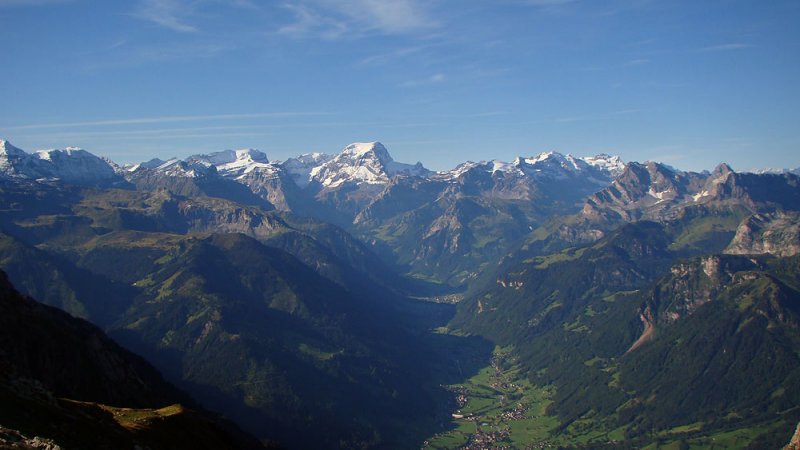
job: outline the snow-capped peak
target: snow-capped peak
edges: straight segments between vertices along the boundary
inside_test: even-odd
[[[8,141],[0,139],[0,155],[5,156],[16,156],[25,155],[26,153],[22,150],[14,146]]]
[[[309,178],[325,187],[336,187],[346,183],[387,183],[391,176],[399,175],[418,176],[428,175],[430,172],[419,163],[415,165],[399,163],[393,160],[387,149],[379,142],[369,142],[367,143],[354,143],[345,147],[342,152],[318,166],[311,169],[309,173]]]
[[[247,160],[255,162],[268,163],[269,161],[266,154],[264,152],[250,148],[245,149],[241,149],[235,150],[236,160]]]
[[[297,185],[302,188],[306,187],[312,180],[311,173],[314,169],[329,161],[335,156],[317,152],[303,154],[297,157],[287,159],[282,166],[290,175]]]
[[[524,160],[526,164],[534,165],[538,163],[546,161],[552,158],[563,158],[563,155],[555,152],[550,151],[548,152],[543,152],[534,157],[524,158],[518,157],[517,160]]]
[[[0,175],[16,178],[33,179],[59,179],[67,182],[79,184],[92,184],[114,180],[117,176],[112,166],[106,161],[82,149],[74,147],[68,147],[63,150],[55,149],[38,151],[32,154],[27,153],[15,147],[6,141],[0,141]]]
[[[216,152],[205,155],[193,155],[186,158],[186,162],[198,163],[213,166],[219,166],[229,164],[239,163],[239,165],[243,165],[251,163],[268,163],[267,155],[264,152],[250,148],[236,150],[224,150],[220,152]]]
[[[604,153],[602,153],[595,156],[590,156],[581,158],[589,165],[608,171],[615,177],[620,175],[625,169],[626,165],[618,155],[611,156]]]
[[[391,161],[393,160],[385,147],[381,143],[376,141],[377,142],[359,143],[353,143],[345,147],[339,156],[365,157],[371,154],[380,159]]]
[[[186,159],[187,162],[196,162],[208,165],[213,165],[217,166],[235,163],[247,164],[248,163],[269,163],[268,159],[265,153],[254,149],[240,149],[238,150],[226,150],[209,154],[193,155]]]
[[[254,149],[240,149],[238,150],[227,150],[206,154],[199,154],[190,156],[184,160],[174,158],[168,161],[154,160],[134,166],[131,170],[146,168],[163,172],[168,175],[196,176],[209,173],[209,169],[216,170],[220,175],[236,178],[257,169],[266,169],[271,171],[275,169],[269,161],[265,153]]]
[[[143,164],[139,167],[148,168],[168,176],[183,177],[188,177],[193,178],[207,176],[216,172],[216,167],[205,162],[195,160],[190,158],[186,160],[181,160],[177,158],[171,158],[154,167],[151,167],[161,161],[156,159]]]
[[[42,160],[52,161],[54,158],[69,157],[79,157],[77,158],[93,157],[95,156],[79,147],[66,147],[64,150],[56,149],[38,150],[32,155]]]
[[[151,160],[137,164],[123,166],[124,169],[129,172],[133,172],[139,169],[155,169],[167,162],[158,158],[153,158]]]
[[[565,155],[557,152],[544,152],[536,156],[526,158],[518,157],[514,162],[521,170],[532,169],[537,172],[560,176],[565,175],[560,172],[577,172],[585,169],[588,164],[581,159],[576,158],[569,154]]]
[[[481,170],[493,173],[498,172],[521,177],[530,177],[536,179],[564,179],[581,174],[585,174],[589,180],[595,181],[599,184],[606,184],[610,179],[620,175],[626,166],[618,156],[611,156],[603,154],[592,157],[575,157],[569,154],[565,155],[557,152],[549,151],[526,157],[518,156],[511,163],[495,160],[487,162],[475,163],[471,162],[462,164],[450,171],[440,172],[436,175],[438,179],[454,180],[466,172],[473,170]]]

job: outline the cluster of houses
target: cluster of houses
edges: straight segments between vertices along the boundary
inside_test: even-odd
[[[506,427],[505,429],[494,431],[483,431],[478,428],[477,432],[471,435],[468,442],[465,447],[469,449],[491,449],[495,450],[508,449],[513,448],[505,445],[500,445],[499,443],[504,441],[510,443],[510,430]]]
[[[520,420],[525,418],[525,414],[528,410],[526,406],[522,403],[518,403],[513,410],[508,410],[501,413],[499,417],[503,420]]]
[[[451,414],[452,419],[476,422],[476,432],[469,435],[468,440],[463,448],[472,449],[503,449],[510,448],[511,439],[510,432],[510,427],[490,427],[489,423],[483,422],[486,418],[479,414],[462,412],[462,409],[469,403],[470,391],[464,385],[442,386],[454,394],[454,398],[458,406],[457,410]],[[508,393],[520,391],[522,387],[512,382],[508,381],[503,369],[503,356],[495,355],[491,361],[493,372],[489,385],[498,392]],[[501,424],[507,421],[524,419],[528,409],[526,405],[521,402],[517,402],[512,409],[506,409],[494,418]],[[545,448],[549,446],[545,441],[532,448]],[[501,403],[506,402],[506,395],[500,395]],[[430,442],[426,441],[424,447],[428,446]]]
[[[467,404],[468,400],[468,390],[463,386],[451,386],[446,388],[455,395],[455,400],[458,406],[459,410]]]

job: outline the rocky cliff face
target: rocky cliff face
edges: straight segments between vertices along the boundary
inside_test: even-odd
[[[713,300],[719,293],[733,282],[737,273],[748,270],[758,270],[761,266],[755,261],[747,258],[712,255],[685,262],[681,262],[671,267],[669,276],[662,280],[653,292],[651,300],[646,308],[650,308],[657,313],[654,318],[655,322],[667,323],[676,321],[690,314],[704,304]]]
[[[724,253],[741,255],[748,254],[770,254],[778,256],[792,256],[800,253],[800,213],[787,211],[780,211],[772,213],[756,214],[744,219],[737,229],[735,236]]]
[[[798,423],[797,427],[792,437],[787,445],[782,450],[800,450],[800,423]]]
[[[669,216],[672,209],[677,205],[694,201],[694,196],[702,187],[708,175],[679,171],[663,164],[652,162],[642,163],[629,163],[623,173],[606,188],[589,197],[583,208],[583,215],[589,217],[616,216],[617,220],[629,221]]]
[[[793,300],[794,292],[790,286],[774,275],[776,269],[771,267],[762,259],[755,257],[735,255],[711,255],[677,263],[672,266],[668,275],[659,280],[640,309],[641,320],[645,327],[644,334],[652,334],[655,328],[667,326],[685,319],[707,303],[718,301],[731,303],[737,306],[740,311],[752,311],[772,322],[792,327],[796,327],[795,311],[797,307]]]

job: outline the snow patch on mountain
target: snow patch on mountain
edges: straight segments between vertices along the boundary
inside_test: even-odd
[[[299,155],[298,157],[290,158],[282,163],[282,167],[286,170],[297,185],[304,189],[312,181],[311,174],[313,170],[334,158],[334,155],[332,155],[316,152]]]
[[[9,142],[4,140],[0,140],[0,170],[4,174],[13,175],[14,171],[14,164],[28,156],[24,151],[14,146]]]
[[[264,171],[268,173],[274,173],[280,169],[269,161],[265,153],[255,149],[240,149],[238,150],[226,150],[205,155],[193,155],[186,159],[186,162],[190,164],[199,164],[208,167],[214,166],[220,175],[237,179],[253,171]]]
[[[607,171],[612,174],[613,178],[619,176],[625,169],[626,165],[618,155],[611,156],[607,154],[600,154],[595,156],[591,156],[580,158],[590,165]]]
[[[776,175],[789,174],[800,175],[800,167],[794,169],[782,168],[756,168],[743,171],[743,173],[764,174],[778,174]]]
[[[469,171],[472,170],[481,165],[486,164],[485,162],[478,163],[478,162],[467,161],[467,162],[459,164],[456,168],[448,171],[444,171],[436,172],[433,177],[434,179],[438,179],[450,181],[454,181]],[[492,168],[492,173],[494,170],[494,165]],[[492,160],[491,164],[495,164]]]
[[[535,156],[515,158],[511,163],[495,160],[477,163],[471,162],[463,163],[452,170],[437,173],[436,178],[451,181],[457,179],[470,170],[483,170],[491,173],[500,172],[508,175],[538,179],[562,180],[581,175],[600,185],[606,185],[609,181],[623,172],[625,165],[618,156],[611,156],[603,154],[592,157],[575,157],[571,155],[564,155],[557,152],[544,152]]]
[[[151,169],[164,175],[174,177],[182,177],[195,178],[213,175],[216,171],[216,167],[195,161],[184,161],[177,158],[173,158]]]
[[[37,180],[61,180],[67,182],[79,184],[93,184],[116,179],[117,175],[113,167],[106,161],[80,148],[70,147],[62,150],[58,149],[42,150],[30,154],[14,146],[5,140],[0,140],[0,175],[11,178],[17,178]]]
[[[394,161],[384,146],[378,142],[370,142],[368,143],[354,143],[347,146],[342,152],[318,166],[312,168],[309,174],[309,178],[326,188],[334,188],[347,183],[363,183],[376,184],[387,183],[392,176],[400,175],[413,176],[425,176],[431,173],[419,163],[415,165],[401,163]]]
[[[153,158],[151,160],[137,164],[123,166],[124,170],[128,172],[133,172],[139,169],[155,169],[167,162],[158,158]]]

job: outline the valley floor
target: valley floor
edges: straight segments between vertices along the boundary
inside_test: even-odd
[[[558,417],[547,413],[554,393],[553,386],[534,386],[523,374],[511,348],[497,346],[492,353],[489,364],[481,368],[473,375],[461,382],[444,386],[455,401],[456,409],[450,411],[448,428],[424,441],[422,449],[482,448],[506,449],[605,448],[682,449],[723,449],[748,448],[759,436],[784,428],[783,423],[755,424],[749,427],[730,430],[704,430],[702,423],[689,424],[631,440],[626,440],[624,425],[610,430],[607,422],[593,421],[590,416],[576,421],[561,430]],[[456,359],[449,363],[458,364]]]

